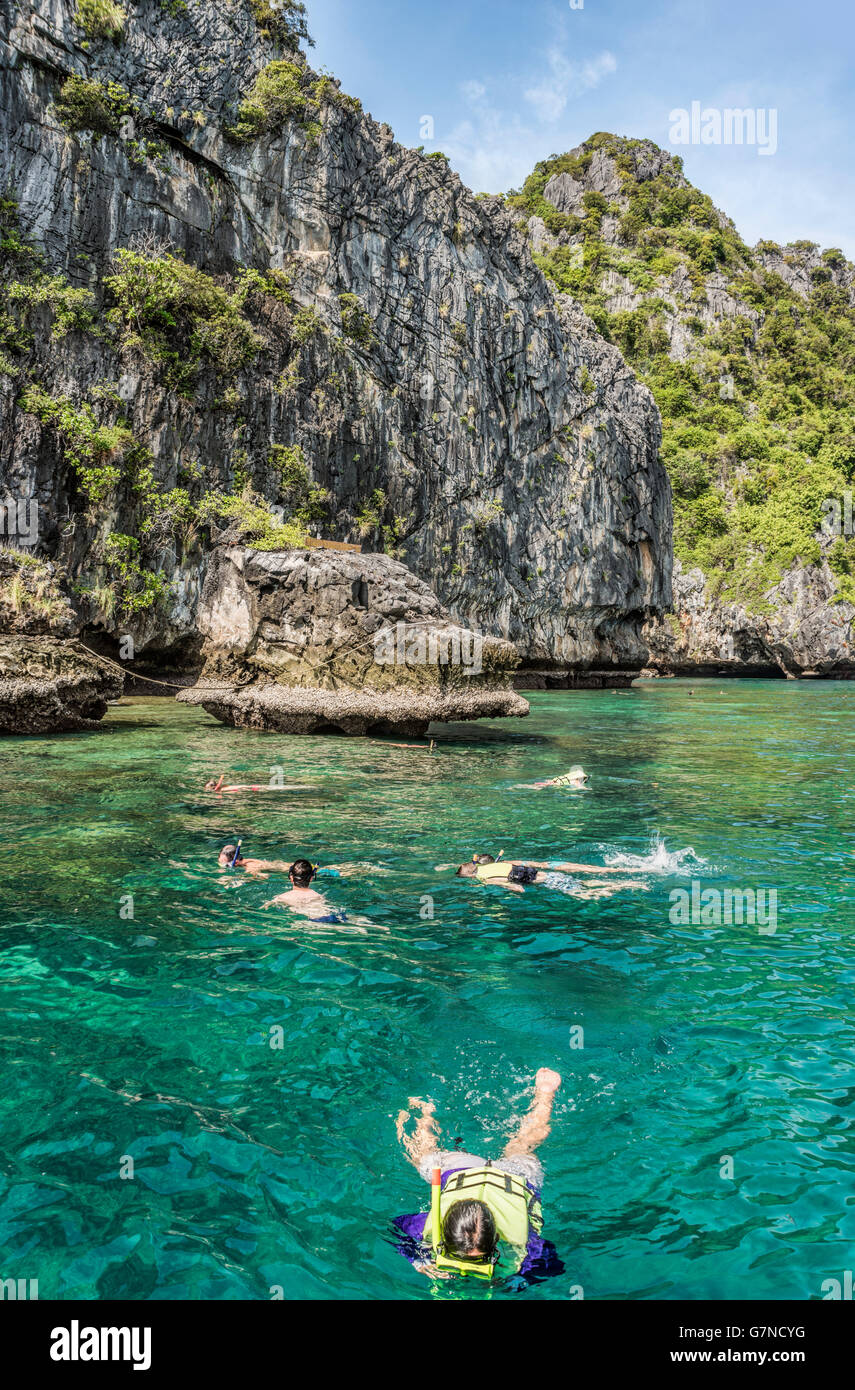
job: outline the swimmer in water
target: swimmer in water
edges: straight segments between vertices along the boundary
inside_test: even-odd
[[[589,778],[582,768],[578,766],[571,768],[568,772],[554,778],[523,785],[532,789],[540,789],[548,787],[583,787],[588,783]]]
[[[489,854],[480,854],[457,869],[457,876],[476,879],[483,883],[495,883],[513,892],[522,893],[527,885],[542,884],[581,897],[601,897],[626,888],[647,889],[648,885],[642,881],[625,879],[619,880],[588,879],[580,881],[565,876],[576,873],[597,874],[618,874],[626,872],[620,869],[571,863],[497,860]]]
[[[241,841],[236,844],[226,844],[218,854],[218,863],[220,868],[233,869],[244,871],[254,877],[262,877],[271,872],[288,874],[292,865],[286,861],[272,861],[244,857],[241,852]],[[314,866],[315,875],[322,875],[330,877],[352,877],[361,876],[368,872],[388,874],[391,870],[364,862],[335,865]]]
[[[292,887],[274,898],[266,906],[287,907],[293,911],[316,922],[329,923],[345,923],[348,917],[342,912],[335,912],[323,896],[311,887],[318,869],[306,859],[301,859],[294,862],[288,869],[288,874]]]
[[[260,876],[270,872],[280,872],[287,873],[290,866],[284,861],[270,861],[251,858],[244,858],[241,852],[241,841],[236,844],[226,844],[218,854],[218,867],[243,870],[252,876]]]
[[[239,784],[225,785],[225,779],[222,775],[218,780],[212,780],[206,783],[204,790],[219,794],[228,793],[275,791],[289,792],[311,790],[309,787],[297,785],[261,784]]]
[[[411,1112],[401,1109],[396,1122],[397,1136],[410,1160],[432,1188],[431,1212],[397,1217],[394,1223],[400,1234],[399,1252],[420,1272],[432,1278],[449,1278],[456,1274],[486,1279],[514,1278],[522,1283],[563,1272],[564,1267],[551,1244],[541,1238],[542,1217],[540,1196],[544,1179],[543,1167],[534,1151],[549,1135],[554,1096],[562,1081],[558,1073],[543,1067],[536,1074],[534,1096],[528,1112],[498,1159],[491,1160],[458,1150],[442,1149],[434,1102],[411,1098],[408,1104],[421,1112],[413,1135],[403,1133]]]
[[[278,895],[264,904],[265,908],[273,906],[287,908],[311,924],[338,926],[344,931],[367,936],[369,927],[388,935],[389,928],[373,922],[361,915],[350,917],[342,910],[336,910],[311,885],[319,870],[307,860],[296,860],[289,868],[289,876],[292,886],[290,890]]]

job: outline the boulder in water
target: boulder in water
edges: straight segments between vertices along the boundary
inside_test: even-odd
[[[299,734],[328,731],[357,735],[388,732],[423,735],[430,722],[527,715],[529,704],[510,688],[518,657],[507,640],[478,634],[455,623],[428,586],[390,556],[322,549],[263,552],[240,546],[223,546],[212,555],[199,607],[198,624],[206,639],[204,669],[197,684],[177,696],[182,702],[199,704],[225,724]]]

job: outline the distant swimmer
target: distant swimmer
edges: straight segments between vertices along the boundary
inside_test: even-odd
[[[307,791],[313,788],[302,785],[256,784],[226,784],[223,776],[218,780],[211,780],[206,783],[204,790],[219,794],[228,793],[279,791],[284,792]]]
[[[578,880],[567,876],[578,873],[603,875],[624,873],[624,870],[599,866],[560,862],[510,861],[496,858],[487,854],[477,854],[469,863],[459,866],[456,876],[475,879],[486,884],[495,884],[521,894],[528,885],[541,884],[578,897],[599,897],[627,888],[647,888],[647,884],[640,880],[608,880],[594,879]]]
[[[394,1224],[401,1236],[397,1249],[419,1272],[431,1278],[472,1277],[484,1280],[512,1278],[519,1287],[565,1270],[552,1244],[541,1237],[543,1221],[540,1201],[545,1172],[534,1151],[548,1136],[555,1093],[561,1084],[560,1074],[543,1067],[536,1074],[534,1096],[528,1112],[498,1158],[490,1160],[474,1154],[441,1148],[434,1103],[411,1097],[409,1105],[421,1111],[413,1135],[403,1133],[411,1112],[403,1109],[396,1120],[397,1135],[407,1155],[425,1181],[431,1184],[431,1211],[396,1217]]]
[[[540,789],[548,787],[583,787],[589,782],[589,777],[580,766],[575,766],[565,773],[554,778],[544,780],[529,784],[520,784],[532,789]]]

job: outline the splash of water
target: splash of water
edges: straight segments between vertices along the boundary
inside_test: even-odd
[[[654,835],[647,853],[637,854],[604,847],[605,862],[610,867],[616,867],[642,873],[653,873],[665,876],[687,876],[710,870],[711,865],[690,847],[670,851],[661,836]]]

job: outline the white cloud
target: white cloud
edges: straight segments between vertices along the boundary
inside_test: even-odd
[[[618,67],[614,56],[607,50],[584,62],[570,62],[555,45],[545,54],[549,76],[523,94],[531,111],[529,121],[518,111],[501,108],[492,103],[486,85],[476,79],[462,83],[459,90],[470,113],[439,141],[464,182],[476,191],[497,191],[521,184],[544,153],[542,123],[554,123],[561,117],[572,98],[591,90]]]
[[[604,78],[617,70],[617,63],[613,54],[606,50],[595,57],[582,63],[571,62],[556,46],[547,52],[548,73],[539,84],[524,92],[525,100],[533,107],[538,119],[544,122],[555,122],[562,116],[571,98],[596,88]]]
[[[518,115],[505,113],[489,103],[485,86],[476,82],[466,82],[461,89],[464,97],[471,110],[471,115],[458,123],[440,143],[465,183],[475,191],[495,192],[521,183],[530,172],[539,155],[536,134],[522,122]]]
[[[487,90],[485,85],[475,80],[470,80],[462,84],[460,89],[464,98],[470,105],[479,105],[485,96]]]

